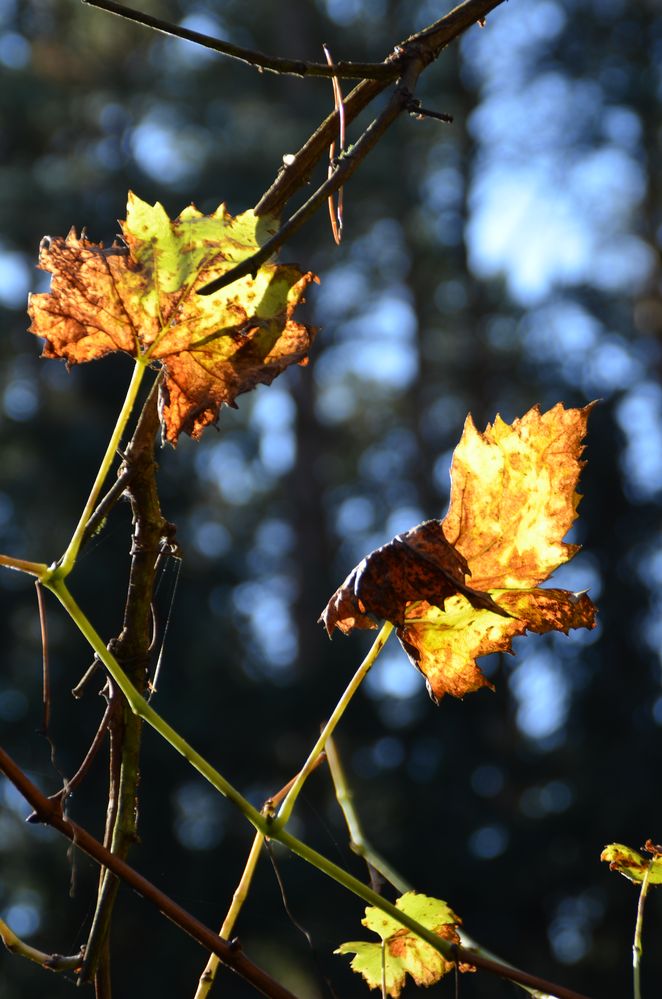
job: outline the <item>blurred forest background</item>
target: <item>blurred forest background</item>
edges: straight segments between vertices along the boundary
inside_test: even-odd
[[[598,861],[603,844],[662,839],[658,777],[662,764],[661,623],[662,384],[662,11],[657,0],[511,0],[449,49],[421,81],[423,103],[454,116],[454,125],[401,118],[347,187],[344,243],[336,249],[323,212],[280,255],[322,276],[308,297],[308,320],[322,326],[309,364],[244,397],[197,446],[187,439],[159,453],[163,512],[177,524],[183,555],[155,707],[257,805],[292,777],[367,646],[361,638],[327,640],[316,620],[327,598],[364,553],[423,519],[444,515],[450,458],[469,410],[481,429],[499,411],[508,422],[534,405],[600,403],[591,416],[579,522],[571,537],[585,547],[553,584],[589,591],[601,611],[596,631],[516,640],[517,656],[484,660],[496,690],[435,706],[396,642],[389,646],[341,724],[337,740],[369,839],[417,889],[448,900],[477,941],[514,963],[602,999],[628,996],[637,890]],[[0,551],[48,562],[61,554],[78,517],[130,377],[129,361],[120,357],[74,369],[38,359],[39,345],[26,331],[26,292],[48,289],[48,276],[34,269],[40,237],[86,226],[90,239],[112,241],[130,189],[176,214],[191,201],[208,213],[224,200],[233,214],[255,204],[287,154],[295,151],[333,104],[330,82],[275,77],[67,0],[0,0]],[[144,737],[140,843],[130,862],[210,926],[220,926],[253,836],[249,825],[149,730]],[[396,42],[451,8],[434,0],[135,0],[135,6],[239,44],[318,62],[325,41],[335,58],[381,59]],[[0,816],[0,915],[36,947],[70,954],[85,940],[94,899],[97,869],[51,830],[25,825],[26,805],[3,783]],[[36,601],[25,576],[0,573],[0,720],[3,745],[49,794],[62,785],[41,735],[41,647]],[[192,996],[205,956],[146,903],[123,889],[112,934],[116,996]],[[298,860],[277,852],[291,910],[311,933],[324,970],[342,999],[369,994],[333,948],[362,934],[363,905]],[[305,940],[285,915],[270,864],[264,860],[236,931],[248,953],[306,999],[326,995]],[[90,663],[89,649],[49,599],[49,645],[55,693],[52,728],[59,770],[73,774],[102,716],[101,675],[78,702],[69,693]],[[107,639],[120,629],[128,563],[130,514],[121,506],[75,568],[71,588]],[[294,815],[296,833],[361,876],[324,769],[311,779]],[[71,995],[73,983],[1,952],[1,998]],[[97,837],[102,834],[106,778],[104,754],[68,807]],[[655,995],[662,981],[660,900],[652,894],[645,924],[644,994]],[[465,998],[521,994],[514,987],[482,976],[463,976]],[[161,620],[167,615],[178,567],[169,562],[159,590]],[[217,991],[237,998],[255,994],[227,971]],[[429,991],[451,997],[455,983],[448,979]]]

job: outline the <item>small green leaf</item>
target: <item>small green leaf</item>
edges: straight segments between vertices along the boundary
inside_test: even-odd
[[[382,982],[382,945],[375,943],[356,941],[343,944],[334,952],[338,954],[355,953],[350,965],[352,970],[362,975],[369,988],[381,988]],[[406,971],[397,961],[391,960],[387,953],[385,963],[385,978],[386,995],[394,997],[399,996],[405,983]]]
[[[362,924],[377,934],[384,942],[385,994],[396,999],[403,989],[407,972],[417,985],[428,986],[433,984],[454,967],[454,963],[447,960],[436,950],[393,918],[375,907],[368,907]],[[413,892],[408,892],[396,900],[396,906],[424,926],[452,943],[460,943],[456,928],[461,920],[444,901]],[[363,976],[370,989],[382,988],[382,944],[355,941],[342,944],[335,952],[339,954],[354,953],[350,968]],[[461,966],[459,970],[469,970],[469,966]]]

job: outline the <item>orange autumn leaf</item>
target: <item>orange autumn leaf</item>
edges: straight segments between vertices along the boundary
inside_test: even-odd
[[[291,363],[305,363],[315,330],[293,321],[292,314],[314,276],[289,265],[264,264],[258,271],[209,296],[198,295],[198,290],[256,252],[273,233],[277,220],[248,211],[233,218],[222,204],[211,216],[204,216],[192,205],[171,221],[160,204],[152,206],[129,193],[126,222],[121,222],[123,241],[107,248],[71,231],[66,238],[45,238],[40,249],[39,266],[53,275],[50,293],[30,296],[31,331],[45,340],[43,356],[63,358],[69,363],[83,363],[116,351],[160,363],[165,373],[162,394],[162,421],[165,438],[175,445],[182,431],[198,438],[205,426],[216,421],[222,404],[234,406],[236,396],[261,384],[268,384]]]
[[[438,596],[418,585],[417,579],[399,561],[394,548],[392,566],[384,562],[385,546],[365,558],[332,597],[322,616],[330,634],[334,626],[347,633],[354,627],[376,627],[375,618],[385,617],[397,626],[397,634],[410,659],[425,676],[431,696],[437,701],[447,693],[459,697],[489,684],[475,661],[479,656],[498,651],[510,651],[513,637],[529,631],[540,633],[595,625],[595,607],[586,595],[537,586],[579,549],[562,541],[576,518],[580,495],[575,491],[583,463],[580,459],[590,408],[566,409],[560,403],[544,415],[537,406],[508,426],[499,417],[480,434],[469,416],[451,467],[451,496],[448,514],[440,524],[438,552],[450,563],[449,550],[455,553],[455,566],[464,566],[464,578],[457,579],[457,571]],[[385,607],[383,592],[390,593],[395,585],[399,599],[389,598]],[[366,588],[362,581],[367,577],[372,585]],[[428,549],[425,559],[435,558]]]

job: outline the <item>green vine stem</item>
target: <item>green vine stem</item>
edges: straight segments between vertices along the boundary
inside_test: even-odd
[[[230,907],[218,935],[225,940],[230,940],[233,929],[237,918],[249,891],[265,839],[262,833],[256,832],[243,872],[232,899]],[[198,982],[194,999],[206,999],[215,981],[220,961],[217,955],[211,954]]]
[[[656,858],[654,857],[649,863],[645,874],[642,880],[638,903],[634,938],[633,943],[633,991],[634,999],[641,999],[641,960],[643,953],[643,948],[642,941],[644,909],[646,897],[648,892],[653,865]]]
[[[332,737],[328,737],[325,746],[328,764],[338,804],[343,814],[349,833],[351,850],[362,859],[400,893],[404,894],[412,888],[367,841],[363,833],[359,818],[354,807],[353,794],[347,782],[339,755]]]
[[[41,581],[43,585],[54,593],[124,694],[132,711],[140,716],[154,729],[222,794],[227,797],[264,836],[278,841],[291,851],[370,905],[374,906],[413,932],[440,953],[449,961],[465,961],[492,973],[552,994],[558,999],[587,999],[576,992],[520,970],[513,971],[508,967],[450,943],[413,919],[348,872],[288,832],[283,828],[282,819],[266,817],[256,809],[178,733],[161,717],[135,689],[113,655],[109,651],[74,599],[61,577],[49,570]]]
[[[332,734],[361,683],[367,674],[385,645],[393,629],[393,624],[385,622],[373,644],[348,685],[323,729],[309,756],[286,797],[278,813],[275,825],[280,828],[286,825],[290,817],[297,798],[304,784],[315,765],[317,759],[324,748],[327,740]]]
[[[229,940],[251,886],[264,841],[264,835],[260,832],[256,832],[245,866],[226,915],[218,934],[225,940]],[[193,999],[207,999],[215,980],[220,960],[217,954],[210,954],[205,969],[202,973]],[[268,798],[262,809],[264,815],[272,815],[275,808],[283,799],[296,780],[294,776],[290,781],[275,794]],[[315,762],[315,766],[319,765],[325,757],[322,753]]]
[[[255,835],[244,869],[219,933],[220,937],[227,940],[231,938],[236,922],[250,889],[265,838],[259,830]],[[212,953],[199,980],[194,999],[206,999],[214,983],[220,962],[219,958],[216,954]],[[292,778],[279,792],[268,799],[263,808],[263,814],[272,814],[274,809],[286,795],[296,778]],[[316,766],[322,762],[324,755],[320,755],[316,762]]]
[[[53,971],[58,972],[73,970],[79,967],[82,961],[82,953],[66,956],[55,954],[49,954],[38,950],[22,941],[4,921],[0,919],[0,938],[7,950]]]
[[[54,593],[110,674],[124,695],[132,712],[141,717],[153,728],[221,793],[229,799],[258,830],[268,834],[268,822],[257,809],[177,733],[151,706],[133,685],[115,657],[108,649],[73,597],[60,575],[49,572],[42,581],[43,585]]]
[[[63,579],[70,573],[75,564],[88,522],[94,511],[98,496],[115,459],[118,448],[127,423],[133,410],[141,383],[148,363],[143,357],[138,356],[135,361],[135,365],[126,396],[87,501],[65,553],[53,569],[53,573]],[[47,586],[46,579],[42,578],[42,583]]]

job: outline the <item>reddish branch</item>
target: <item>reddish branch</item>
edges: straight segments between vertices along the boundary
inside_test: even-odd
[[[249,959],[237,941],[228,942],[224,940],[180,906],[125,862],[111,853],[82,827],[69,819],[63,817],[58,803],[42,794],[4,750],[0,747],[0,769],[34,809],[34,814],[29,817],[29,821],[47,824],[61,832],[79,848],[156,906],[166,917],[192,937],[204,948],[218,955],[221,961],[249,982],[260,992],[271,999],[297,999],[294,995]]]

